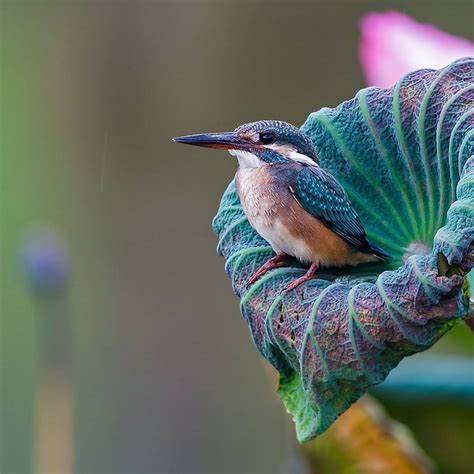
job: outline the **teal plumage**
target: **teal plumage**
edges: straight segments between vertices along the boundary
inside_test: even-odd
[[[372,253],[382,259],[389,257],[385,252],[368,242],[364,228],[356,211],[345,191],[335,178],[318,166],[301,165],[295,180],[295,185],[292,189],[295,198],[306,211],[318,219],[330,229],[358,250],[365,253]]]

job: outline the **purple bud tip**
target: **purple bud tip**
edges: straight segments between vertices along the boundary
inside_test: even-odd
[[[65,289],[70,275],[70,270],[71,264],[69,255],[64,245],[61,241],[54,233],[47,231],[42,231],[30,234],[22,245],[20,253],[22,270],[25,280],[34,291],[43,294],[51,294]]]

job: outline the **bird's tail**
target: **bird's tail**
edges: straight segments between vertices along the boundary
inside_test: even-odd
[[[382,249],[376,245],[372,243],[369,242],[370,249],[372,254],[373,255],[382,261],[385,262],[389,261],[391,257]]]

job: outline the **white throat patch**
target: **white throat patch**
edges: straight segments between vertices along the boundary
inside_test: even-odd
[[[240,168],[257,168],[263,165],[265,163],[256,156],[256,155],[250,152],[242,150],[231,149],[229,152],[231,155],[237,157],[239,164]]]

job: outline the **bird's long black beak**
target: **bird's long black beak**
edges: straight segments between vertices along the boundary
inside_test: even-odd
[[[241,138],[233,132],[227,132],[223,133],[211,133],[190,135],[173,138],[173,142],[181,143],[203,147],[221,149],[245,149],[249,148],[250,144],[249,142]]]

